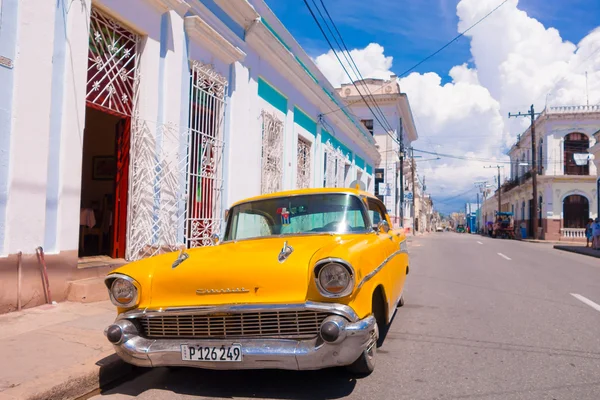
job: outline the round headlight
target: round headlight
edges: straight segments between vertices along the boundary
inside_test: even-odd
[[[111,298],[116,306],[125,307],[129,307],[135,304],[137,300],[137,289],[133,283],[129,280],[121,278],[116,278],[112,283],[110,290]]]
[[[347,295],[352,291],[353,278],[349,269],[343,265],[336,263],[329,263],[324,266],[318,271],[317,282],[319,288],[323,295],[330,297],[339,297]]]

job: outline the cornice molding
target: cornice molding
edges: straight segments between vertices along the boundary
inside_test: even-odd
[[[190,5],[184,0],[147,0],[150,4],[158,10],[164,13],[172,10],[176,11],[178,14],[183,15],[190,9]]]
[[[198,16],[189,16],[184,18],[184,25],[186,32],[190,37],[191,39],[205,47],[223,61],[229,64],[243,60],[246,55],[242,50],[232,44],[209,25],[204,20]]]
[[[261,17],[259,14],[247,0],[214,0],[215,3],[229,15],[232,19],[246,30],[256,19]]]

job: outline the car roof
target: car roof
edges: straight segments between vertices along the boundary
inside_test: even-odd
[[[247,198],[234,203],[231,207],[248,202],[281,197],[285,197],[302,195],[321,194],[337,194],[344,193],[368,197],[368,198],[377,199],[377,197],[368,192],[356,189],[348,188],[311,188],[307,189],[298,189],[286,191],[281,191]]]

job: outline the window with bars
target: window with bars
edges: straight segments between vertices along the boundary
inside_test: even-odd
[[[262,113],[263,122],[262,143],[262,166],[261,193],[265,194],[281,191],[283,175],[283,164],[282,160],[283,150],[283,122],[273,114],[263,110]]]
[[[305,188],[310,188],[311,166],[311,143],[299,137],[298,139],[297,152],[297,181],[296,185],[298,189]]]
[[[589,138],[585,135],[581,133],[571,133],[565,137],[564,144],[564,175],[589,175],[589,162],[584,165],[578,165],[575,161],[575,155],[587,153],[589,148]]]

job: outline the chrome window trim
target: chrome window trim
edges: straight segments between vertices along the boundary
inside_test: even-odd
[[[330,257],[328,258],[322,259],[316,262],[314,267],[313,272],[315,283],[321,295],[328,298],[340,298],[345,297],[349,295],[353,292],[356,285],[356,275],[354,269],[350,263],[340,258]],[[314,273],[316,269],[324,264],[328,264],[331,263],[336,263],[341,265],[345,267],[349,270],[350,274],[351,281],[347,288],[338,294],[332,294],[322,287],[319,280],[319,276],[322,269],[318,273]]]
[[[228,305],[206,306],[182,307],[172,307],[157,309],[148,308],[144,309],[137,309],[124,312],[117,317],[117,320],[124,319],[132,319],[142,317],[149,317],[157,315],[196,315],[209,314],[223,312],[245,312],[278,311],[297,311],[306,310],[327,312],[345,317],[351,322],[355,322],[359,320],[358,316],[352,308],[344,304],[313,302],[309,301],[305,303],[289,304],[242,304]]]
[[[130,276],[118,273],[114,273],[107,275],[104,279],[105,286],[107,287],[109,293],[109,297],[113,305],[124,308],[130,308],[136,306],[139,302],[141,287],[137,281]],[[114,297],[112,291],[112,286],[117,279],[121,279],[131,282],[135,289],[135,296],[133,300],[128,303],[124,304],[117,301]]]
[[[400,249],[389,256],[376,268],[364,277],[361,281],[357,287],[357,290],[361,288],[364,284],[374,277],[388,262],[397,255],[404,253]]]
[[[399,246],[400,250],[401,253],[408,254],[408,243],[406,239],[404,239],[400,242]]]

